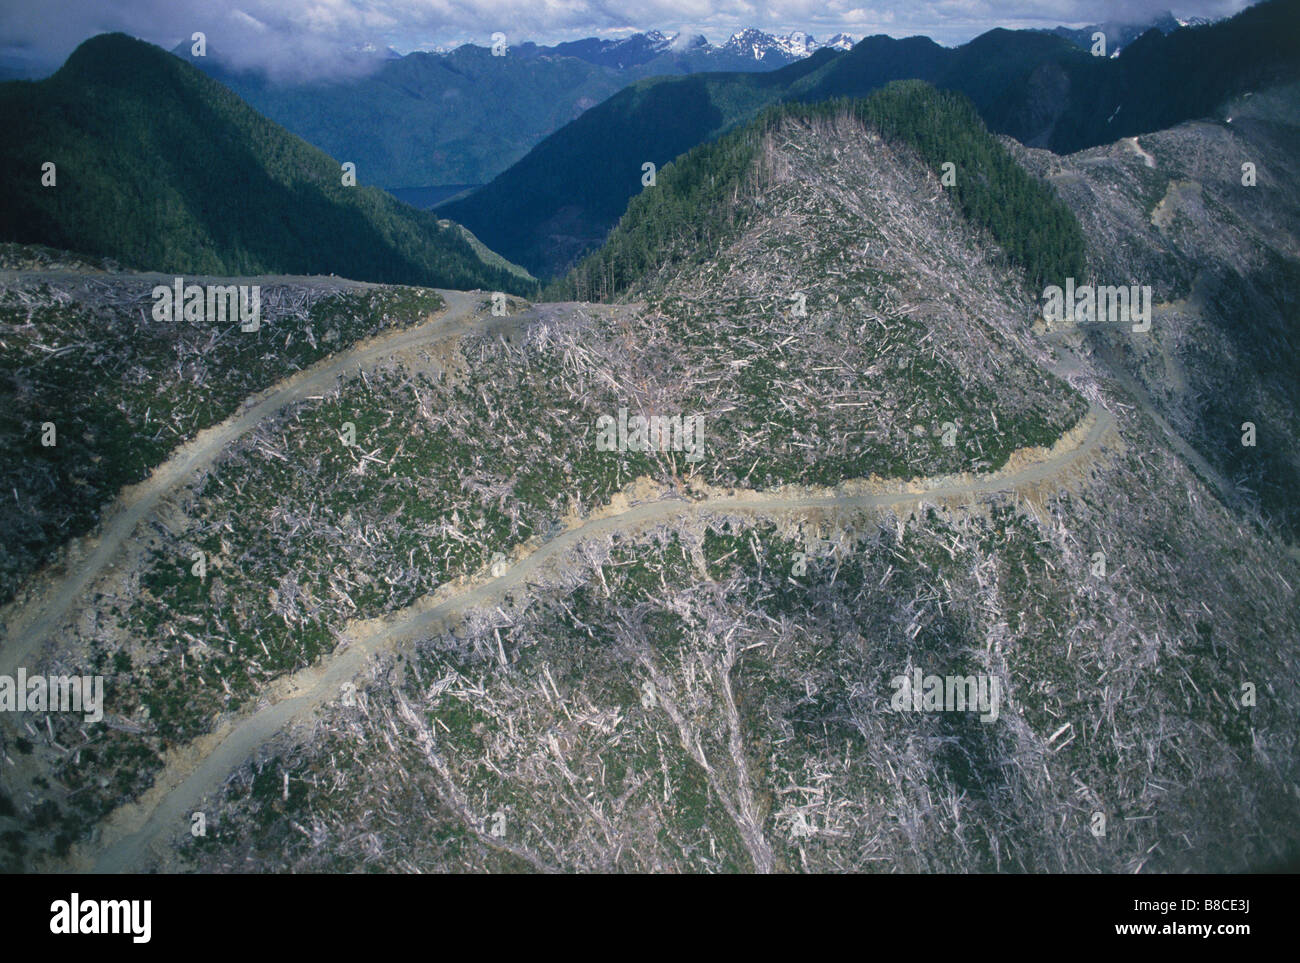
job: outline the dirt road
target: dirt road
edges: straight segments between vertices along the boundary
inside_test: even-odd
[[[97,533],[79,542],[84,555],[67,559],[66,574],[55,578],[47,571],[37,578],[31,597],[14,602],[0,616],[7,628],[7,637],[0,651],[0,675],[12,675],[19,666],[32,666],[44,644],[70,615],[75,603],[119,555],[125,540],[153,513],[161,498],[179,487],[212,462],[238,438],[288,406],[333,388],[340,377],[358,368],[411,347],[444,338],[466,328],[476,317],[476,310],[489,296],[481,292],[438,291],[448,306],[441,314],[415,327],[380,335],[308,368],[246,401],[240,411],[218,424],[199,433],[154,470],[147,479],[124,490],[107,511]],[[313,279],[329,283],[334,279]]]
[[[1084,424],[1049,452],[1036,452],[1001,471],[991,474],[908,480],[863,490],[849,486],[822,493],[757,492],[717,493],[696,500],[674,495],[595,517],[535,546],[500,576],[449,584],[397,614],[348,625],[341,644],[321,662],[271,684],[255,709],[223,721],[215,731],[169,753],[152,787],[139,800],[119,808],[102,823],[97,840],[74,851],[70,866],[100,872],[120,872],[151,866],[154,844],[166,845],[189,829],[191,815],[260,747],[297,724],[309,722],[318,708],[339,697],[343,685],[361,674],[372,657],[435,634],[457,623],[468,610],[490,603],[536,579],[546,566],[561,566],[583,539],[633,532],[683,516],[735,513],[768,517],[824,511],[870,511],[927,501],[975,499],[982,495],[1052,484],[1098,449],[1115,423],[1107,411],[1094,405]],[[42,647],[74,616],[78,601],[104,572],[120,561],[130,537],[157,509],[160,499],[186,483],[253,427],[290,406],[333,388],[340,377],[409,348],[464,334],[478,325],[499,326],[503,321],[485,314],[486,293],[439,291],[448,306],[440,315],[416,327],[379,336],[301,372],[248,400],[240,411],[186,443],[143,482],[124,491],[109,510],[97,535],[82,542],[83,553],[70,555],[63,575],[46,573],[40,588],[5,614],[10,633],[0,653],[0,675],[40,658]],[[537,313],[565,310],[565,305],[543,305]],[[346,284],[335,279],[313,279],[317,283]],[[1077,370],[1068,362],[1061,375]]]
[[[792,495],[749,493],[692,501],[681,497],[641,503],[623,512],[589,521],[541,544],[500,576],[452,589],[449,597],[422,600],[384,618],[350,625],[344,643],[331,656],[276,686],[284,694],[261,710],[227,721],[216,731],[171,757],[150,791],[137,802],[120,808],[102,827],[99,856],[81,857],[85,868],[104,873],[137,871],[149,865],[151,846],[185,834],[192,814],[262,745],[295,724],[307,722],[318,707],[339,697],[343,685],[357,676],[373,656],[436,634],[455,624],[470,609],[494,602],[513,589],[523,588],[548,564],[556,565],[584,539],[637,530],[681,516],[732,513],[772,516],[810,511],[883,509],[923,501],[975,498],[982,494],[1017,490],[1055,480],[1098,450],[1115,422],[1106,410],[1093,406],[1074,442],[1060,445],[1046,456],[1012,470],[980,476],[899,483],[896,491],[858,494]]]

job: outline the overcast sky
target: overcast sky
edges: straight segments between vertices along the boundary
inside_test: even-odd
[[[898,37],[922,34],[948,46],[963,42],[993,27],[1043,27],[1111,22],[1143,22],[1169,8],[1178,16],[1223,17],[1250,5],[1248,0],[845,0],[773,0],[763,3],[740,0],[232,0],[0,0],[0,56],[26,58],[56,66],[84,39],[102,32],[121,31],[170,48],[197,31],[206,33],[209,54],[239,67],[259,68],[277,76],[340,72],[340,53],[368,43],[405,52],[467,42],[490,45],[493,31],[505,32],[511,44],[528,40],[546,43],[589,36],[615,37],[638,30],[702,33],[717,44],[738,29],[752,25],[770,32],[807,31],[820,40],[840,31],[859,37],[880,32]]]

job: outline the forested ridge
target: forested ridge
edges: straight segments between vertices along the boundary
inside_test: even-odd
[[[1266,0],[1223,22],[1173,31],[1168,37],[1153,29],[1114,56],[1093,56],[1066,39],[1032,30],[994,29],[957,48],[946,48],[924,37],[868,36],[847,53],[823,51],[803,61],[764,75],[698,75],[685,78],[661,77],[620,92],[540,142],[528,155],[475,193],[442,206],[443,213],[466,225],[491,248],[543,278],[559,277],[603,241],[640,187],[641,164],[647,160],[662,166],[689,148],[756,118],[767,106],[788,102],[816,103],[838,97],[865,97],[893,81],[915,79],[968,96],[989,130],[1032,146],[1067,153],[1212,115],[1228,96],[1300,78],[1300,0]]]
[[[224,87],[162,49],[117,33],[86,40],[57,73],[44,81],[0,83],[0,198],[0,240],[41,244],[114,259],[131,268],[212,275],[336,274],[362,280],[458,288],[488,288],[527,294],[534,286],[504,269],[484,264],[457,230],[440,227],[437,216],[405,205],[374,187],[344,185],[340,163],[261,116]],[[54,186],[42,184],[45,163],[54,163]]]
[[[1076,218],[1047,187],[1023,170],[985,127],[971,103],[961,94],[938,90],[918,81],[899,81],[863,99],[838,98],[814,104],[790,104],[769,108],[750,124],[692,150],[657,172],[657,183],[638,194],[604,245],[581,261],[566,277],[548,287],[545,294],[556,299],[611,298],[626,292],[631,285],[665,263],[708,256],[758,208],[745,199],[754,193],[747,179],[756,164],[763,139],[782,123],[848,115],[881,134],[887,141],[907,144],[941,177],[944,163],[953,163],[954,183],[949,188],[960,211],[974,224],[987,230],[1012,263],[1022,270],[1028,287],[1034,290],[1049,280],[1084,275],[1084,240]]]

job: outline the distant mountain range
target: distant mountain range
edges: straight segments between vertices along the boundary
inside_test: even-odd
[[[232,69],[218,44],[209,42],[206,57],[192,58],[188,41],[172,51],[230,88],[258,111],[335,157],[356,162],[361,182],[392,190],[396,197],[424,206],[422,197],[441,199],[487,182],[520,159],[543,138],[633,81],[649,77],[712,72],[764,72],[787,66],[823,50],[848,51],[855,39],[844,32],[820,41],[802,30],[779,35],[748,27],[716,45],[702,35],[651,30],[616,39],[588,38],[549,45],[511,42],[504,57],[493,57],[489,47],[471,44],[406,54],[364,43],[349,53],[347,76],[300,83],[271,80],[261,73]],[[1181,23],[1168,12],[1145,24],[1056,29],[1050,32],[1086,49],[1098,28],[1107,33],[1109,52],[1126,45],[1149,28],[1170,32]],[[31,79],[43,74],[26,50],[0,49],[0,79]]]
[[[43,81],[0,83],[0,125],[7,133],[0,145],[0,240],[42,244],[112,258],[129,267],[155,271],[214,275],[337,274],[361,280],[443,287],[530,291],[534,286],[459,230],[372,187],[344,185],[340,163],[262,116],[221,85],[157,47],[121,34],[104,34],[84,42],[57,73]],[[53,184],[42,183],[52,163]]]
[[[713,71],[765,72],[794,62],[820,49],[849,49],[854,39],[840,33],[823,44],[802,31],[779,37],[749,28],[716,47],[703,37],[650,31],[615,40],[593,38],[544,46],[529,42],[507,46],[504,56],[493,56],[490,47],[467,44],[446,51],[416,52],[401,56],[392,51],[357,51],[378,61],[374,70],[361,77],[296,84],[277,83],[258,73],[232,71],[224,63],[219,49],[209,45],[207,56],[193,57],[188,43],[172,51],[230,88],[257,110],[338,159],[355,161],[362,182],[392,189],[483,184],[523,156],[545,136],[639,78]]]
[[[1070,40],[1044,31],[995,29],[957,48],[945,48],[926,38],[867,37],[846,53],[827,49],[775,71],[759,74],[702,74],[645,80],[625,89],[546,138],[516,164],[470,196],[442,203],[438,212],[469,227],[492,249],[544,279],[563,273],[605,238],[642,185],[643,163],[663,165],[695,145],[713,138],[775,103],[862,96],[893,80],[918,79],[969,96],[991,131],[1064,154],[1207,115],[1232,94],[1300,77],[1300,0],[1269,0],[1213,25],[1177,29],[1167,35],[1154,27],[1121,49],[1118,57],[1096,57]]]
[[[330,85],[279,87],[244,73],[226,80],[249,85],[249,101],[308,130],[320,152],[264,117],[220,84],[156,47],[118,34],[88,40],[45,82],[0,84],[0,120],[8,134],[0,150],[0,240],[47,244],[156,269],[215,274],[339,273],[366,280],[522,291],[534,285],[515,265],[544,280],[562,274],[604,239],[641,187],[644,163],[665,164],[775,104],[863,95],[893,80],[918,79],[968,96],[991,131],[1063,153],[1208,115],[1229,95],[1300,77],[1300,0],[1268,0],[1225,22],[1169,32],[1150,29],[1111,58],[1094,57],[1069,39],[1048,32],[993,30],[955,49],[921,38],[868,37],[846,52],[826,44],[776,70],[754,69],[817,44],[810,38],[741,32],[720,47],[751,66],[748,70],[688,72],[692,57],[726,56],[687,38],[651,33],[619,41],[580,41],[565,47],[591,58],[641,59],[639,66],[610,67],[525,44],[503,57],[469,44],[450,52],[392,58],[371,78]],[[502,164],[513,151],[525,156],[479,190],[446,199],[454,187],[474,185],[472,175],[407,193],[420,204],[439,203],[436,214],[414,210],[373,187],[380,174],[431,162],[443,172]],[[637,80],[595,106],[564,99],[592,77],[615,83],[671,62],[685,73]],[[340,186],[339,164],[357,162],[358,188]],[[41,164],[58,163],[59,188],[40,186]],[[560,128],[528,149],[546,123]],[[263,211],[294,212],[267,221]],[[198,63],[219,75],[217,60]]]
[[[667,34],[654,29],[617,40],[590,38],[547,46],[525,43],[513,49],[520,56],[532,59],[549,56],[573,57],[597,65],[623,70],[655,62],[684,61],[689,71],[746,69],[750,61],[761,63],[769,70],[803,58],[822,48],[849,50],[855,42],[851,34],[839,33],[822,43],[802,30],[776,36],[753,27],[734,33],[724,44],[714,45],[703,34]]]
[[[820,49],[850,50],[855,42],[851,35],[838,33],[824,43],[819,43],[809,34],[799,31],[784,35],[774,36],[752,27],[735,34],[717,50],[721,54],[733,54],[762,61],[772,57],[781,59],[786,63],[808,56]]]
[[[1099,32],[1105,35],[1107,56],[1113,56],[1152,28],[1168,34],[1182,27],[1205,26],[1215,21],[1204,18],[1195,17],[1180,19],[1167,11],[1155,17],[1140,22],[1112,21],[1076,28],[1060,26],[1044,31],[1063,38],[1084,49],[1090,50],[1094,44],[1094,37]]]

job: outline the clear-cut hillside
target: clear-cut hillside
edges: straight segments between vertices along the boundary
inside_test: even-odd
[[[1300,534],[1300,397],[1300,192],[1300,87],[1293,85],[1251,93],[1227,103],[1215,117],[1062,157],[1009,145],[1030,169],[1045,179],[1077,215],[1088,243],[1089,273],[1103,283],[1151,285],[1156,303],[1151,332],[1139,338],[1120,325],[1096,325],[1057,334],[1093,353],[1165,421],[1170,433],[1190,445],[1221,498],[1248,513],[1258,512],[1273,531],[1294,544]],[[1255,446],[1242,445],[1245,423],[1255,425]]]
[[[883,139],[847,114],[786,118],[767,127],[735,187],[736,220],[699,239],[705,211],[685,205],[665,237],[683,248],[617,307],[542,304],[403,352],[259,425],[173,499],[169,526],[113,584],[139,579],[130,608],[89,603],[57,636],[59,659],[126,656],[116,726],[79,743],[103,768],[75,769],[41,737],[24,765],[53,767],[59,783],[12,793],[10,822],[39,840],[63,785],[108,813],[79,827],[67,856],[74,867],[235,870],[1136,871],[1266,868],[1296,857],[1299,702],[1288,680],[1297,667],[1296,562],[1218,499],[1097,360],[1032,331],[1037,298],[989,235],[973,227],[913,148]],[[596,419],[618,410],[704,415],[706,456],[596,450]],[[892,680],[916,672],[997,680],[996,719],[968,711],[898,711]],[[186,580],[174,561],[195,544],[211,548],[214,574],[202,587]],[[209,836],[190,836],[191,812],[209,814]],[[343,419],[358,429],[355,448],[337,440]],[[50,850],[34,846],[21,857],[46,866]],[[791,311],[793,290],[806,294],[806,314]],[[149,772],[155,788],[117,774]]]

